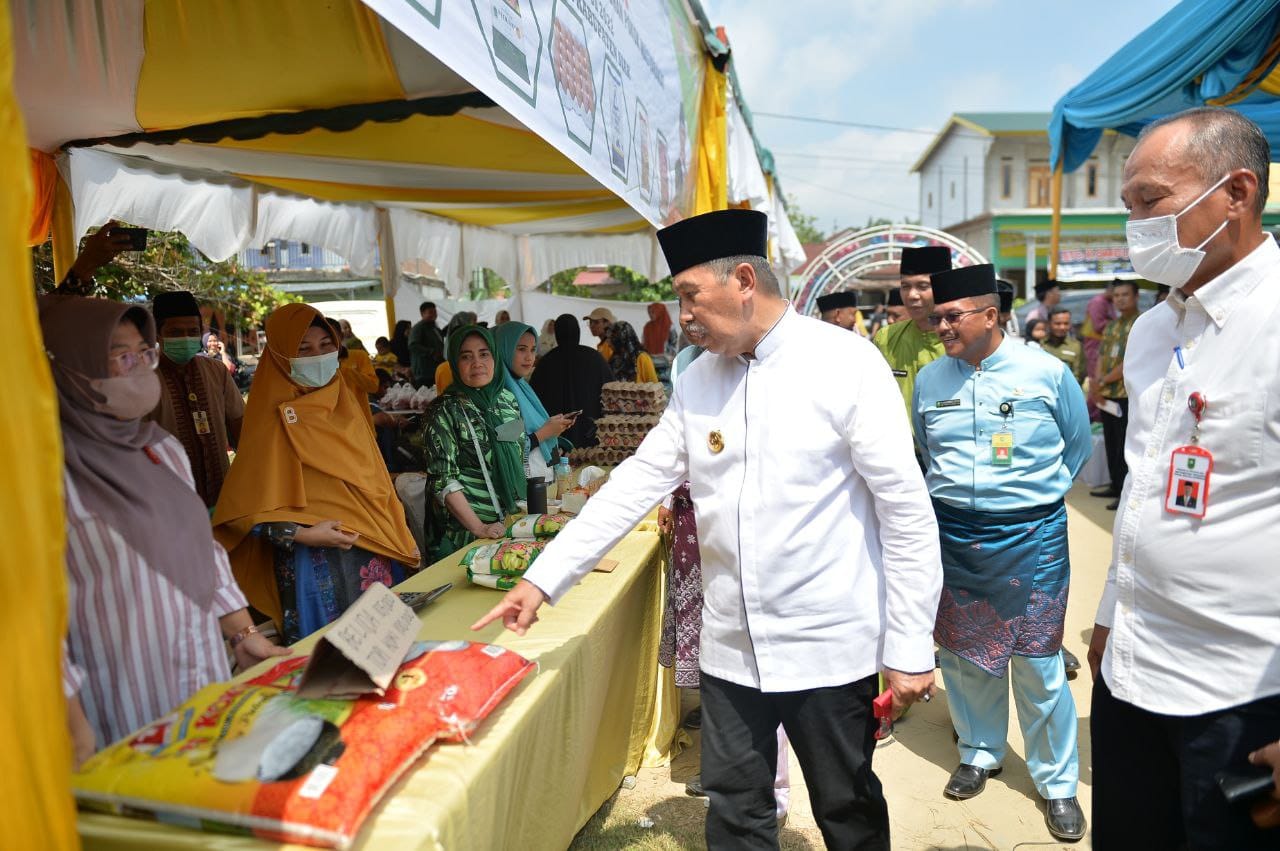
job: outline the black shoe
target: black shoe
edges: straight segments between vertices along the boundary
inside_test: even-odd
[[[685,789],[686,795],[693,797],[707,797],[706,793],[701,782],[701,776],[699,774],[688,781],[685,785]]]
[[[1117,499],[1109,503],[1105,508],[1109,511],[1116,511],[1119,506],[1119,500]]]
[[[1109,484],[1108,486],[1090,491],[1090,496],[1105,498],[1114,498],[1119,496],[1120,492]]]
[[[1086,830],[1086,819],[1076,797],[1067,798],[1047,800],[1045,818],[1048,829],[1053,836],[1059,839],[1071,842],[1078,841],[1084,837]]]
[[[997,768],[989,770],[966,764],[961,764],[953,773],[944,789],[944,795],[953,799],[962,800],[974,797],[982,792],[985,787],[988,778],[1001,774],[1002,768]]]
[[[1063,659],[1066,673],[1070,674],[1079,670],[1080,666],[1079,659],[1063,646],[1062,651]]]
[[[682,725],[684,728],[692,730],[699,730],[701,727],[701,709],[699,705],[693,709],[686,717]]]

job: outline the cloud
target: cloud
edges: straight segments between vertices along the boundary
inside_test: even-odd
[[[918,178],[907,171],[928,140],[926,135],[903,132],[886,133],[850,128],[828,139],[779,147],[775,154],[784,191],[795,199],[804,214],[817,216],[819,228],[826,230],[848,227],[863,227],[869,218],[889,218],[899,221],[918,217]]]

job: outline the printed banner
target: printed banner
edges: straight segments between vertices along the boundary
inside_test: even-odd
[[[532,131],[562,152],[655,226],[684,217],[692,208],[694,191],[693,144],[697,131],[697,112],[703,77],[701,39],[682,0],[457,0],[363,0],[369,7],[493,100]]]

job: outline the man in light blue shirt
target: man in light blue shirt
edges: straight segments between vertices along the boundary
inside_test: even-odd
[[[921,369],[913,396],[914,431],[926,466],[926,480],[939,526],[945,580],[934,633],[951,713],[959,738],[960,764],[944,790],[947,796],[961,800],[981,793],[987,778],[999,772],[1007,749],[1008,691],[1005,674],[1010,669],[1029,771],[1047,805],[1046,821],[1053,836],[1074,842],[1085,835],[1085,818],[1075,798],[1078,776],[1077,717],[1067,685],[1061,647],[1069,582],[1065,494],[1092,451],[1087,406],[1078,382],[1062,362],[1005,335],[999,328],[997,287],[991,265],[958,268],[931,276],[935,303],[931,320],[948,355]]]

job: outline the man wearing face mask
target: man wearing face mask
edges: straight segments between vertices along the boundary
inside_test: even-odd
[[[1116,510],[1119,504],[1118,498],[1128,471],[1124,455],[1129,402],[1125,388],[1124,375],[1125,352],[1130,333],[1138,316],[1138,291],[1136,281],[1124,280],[1115,282],[1112,292],[1113,302],[1119,316],[1108,324],[1103,334],[1098,370],[1090,384],[1090,402],[1098,407],[1101,415],[1108,467],[1111,481],[1110,487],[1091,492],[1096,496],[1109,496],[1115,498],[1107,506],[1107,510]]]
[[[209,508],[215,505],[229,467],[228,449],[238,445],[244,413],[243,399],[230,374],[220,361],[198,355],[201,349],[203,325],[198,303],[189,291],[157,293],[152,309],[160,341],[161,354],[157,371],[162,389],[160,401],[148,418],[179,439],[188,457],[199,495]]]
[[[1134,270],[1146,279],[1172,287],[1168,301],[1135,320],[1122,370],[1130,409],[1125,454],[1129,469],[1115,525],[1112,559],[1088,654],[1094,680],[1091,719],[1093,766],[1093,843],[1099,851],[1134,848],[1275,849],[1280,836],[1254,826],[1247,807],[1232,807],[1216,786],[1216,773],[1250,771],[1250,757],[1280,734],[1280,616],[1280,575],[1274,555],[1275,528],[1280,527],[1280,375],[1280,250],[1260,225],[1267,196],[1271,150],[1259,127],[1231,109],[1199,108],[1156,121],[1144,129],[1124,168],[1121,197],[1130,211],[1127,235]],[[1197,499],[1177,504],[1187,481],[1197,486]]]

